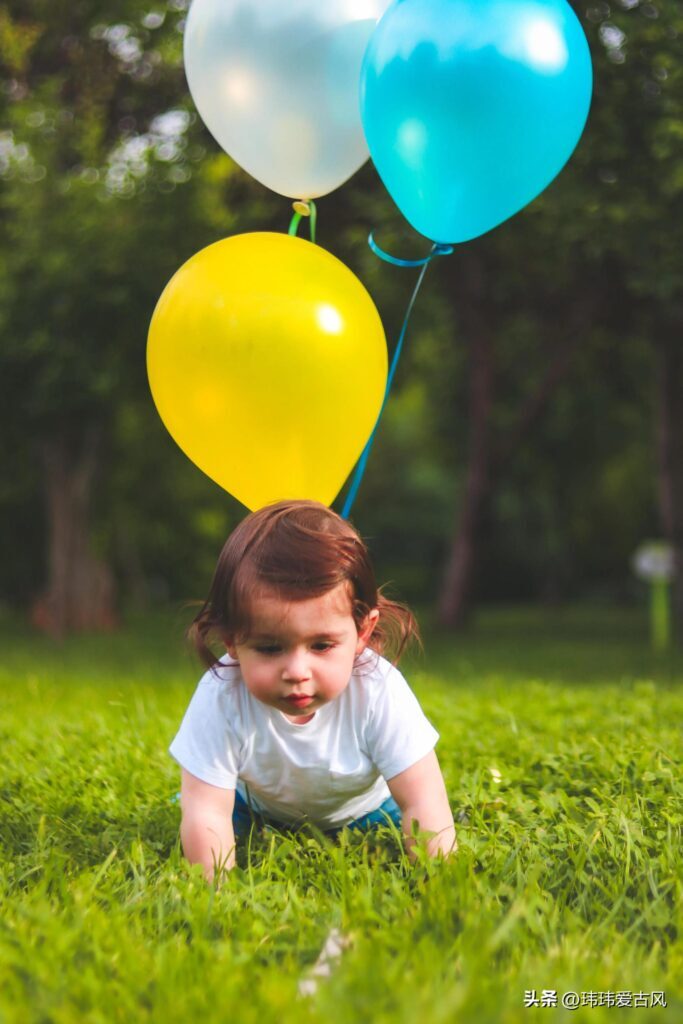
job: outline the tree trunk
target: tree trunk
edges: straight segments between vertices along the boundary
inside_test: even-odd
[[[544,411],[561,381],[568,372],[573,354],[588,330],[595,313],[595,295],[586,294],[574,304],[567,335],[560,338],[537,390],[530,395],[522,408],[517,422],[500,443],[493,446],[488,422],[492,401],[494,360],[490,326],[480,314],[473,314],[464,329],[470,332],[472,351],[470,398],[470,422],[471,428],[468,471],[463,506],[447,563],[437,607],[437,619],[440,624],[455,629],[461,628],[466,618],[476,557],[477,536],[486,501],[490,499],[501,476],[518,446],[522,443]],[[476,307],[483,309],[481,281],[476,277],[468,282],[468,293]]]
[[[48,529],[48,579],[45,592],[34,602],[31,616],[34,626],[60,639],[67,633],[91,630],[112,630],[118,625],[114,607],[114,586],[113,577],[107,565],[93,555],[90,545],[90,501],[96,472],[99,435],[96,427],[88,427],[75,443],[64,435],[58,435],[44,442],[41,451],[45,476]]]
[[[675,571],[674,586],[674,629],[679,643],[683,643],[683,399],[683,350],[679,338],[670,333],[658,344],[656,373],[657,391],[657,438],[660,518],[664,538],[673,546]]]
[[[440,624],[455,629],[461,628],[465,620],[475,563],[476,549],[476,536],[489,484],[490,440],[490,415],[493,387],[493,359],[489,325],[479,311],[483,309],[483,270],[478,262],[470,263],[467,283],[471,304],[464,326],[470,345],[469,456],[464,499],[458,526],[447,562],[437,609],[437,619]]]

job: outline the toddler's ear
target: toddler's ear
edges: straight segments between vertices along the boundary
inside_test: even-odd
[[[225,643],[226,650],[229,655],[234,661],[238,661],[237,653],[233,638],[227,636],[223,636],[222,638],[224,645]]]
[[[379,617],[379,610],[376,607],[367,614],[359,632],[356,654],[362,653],[370,638],[377,624]]]

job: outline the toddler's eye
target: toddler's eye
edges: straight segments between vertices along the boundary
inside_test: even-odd
[[[255,650],[259,653],[265,655],[273,655],[278,653],[280,649],[277,645],[260,645],[255,647]]]
[[[313,649],[319,652],[323,652],[332,649],[335,645],[330,642],[319,642],[313,645]]]

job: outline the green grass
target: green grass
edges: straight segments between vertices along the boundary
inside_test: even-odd
[[[337,844],[311,835],[255,835],[226,884],[217,892],[183,861],[178,844],[177,767],[166,751],[198,677],[197,665],[181,645],[182,615],[137,621],[119,635],[70,640],[61,647],[30,633],[11,617],[0,618],[2,767],[0,781],[0,1024],[227,1021],[287,1024],[508,1022],[540,1019],[588,1021],[683,1019],[681,723],[683,664],[679,658],[655,659],[647,648],[646,625],[639,614],[580,608],[564,612],[489,611],[462,640],[426,630],[426,654],[401,666],[441,735],[438,750],[456,819],[460,852],[447,863],[409,863],[389,830],[367,837],[346,833]],[[667,1008],[523,1008],[526,989],[586,992],[666,992]],[[332,976],[309,998],[297,998],[297,987],[334,926],[353,940]]]

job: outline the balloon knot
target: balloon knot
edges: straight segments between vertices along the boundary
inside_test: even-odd
[[[311,206],[309,202],[304,200],[297,200],[292,203],[292,207],[295,212],[296,213],[302,216],[311,216]]]

